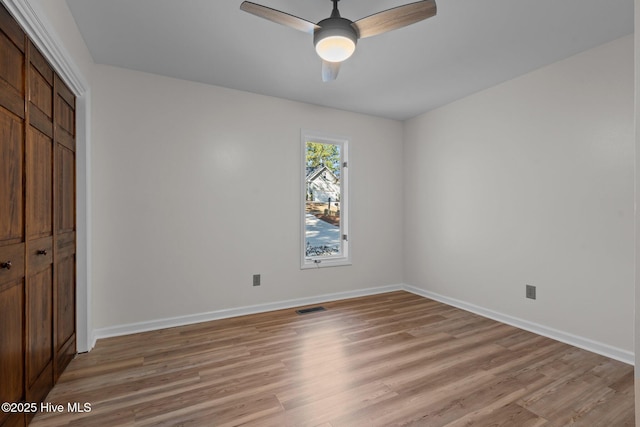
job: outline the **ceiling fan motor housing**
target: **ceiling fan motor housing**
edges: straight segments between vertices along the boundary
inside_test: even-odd
[[[319,55],[324,59],[331,62],[340,62],[350,57],[354,50],[358,39],[358,34],[352,25],[352,21],[341,17],[332,17],[321,21],[316,24],[320,27],[314,31],[314,44]]]

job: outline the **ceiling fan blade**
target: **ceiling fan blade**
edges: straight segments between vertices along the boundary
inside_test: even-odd
[[[322,78],[323,82],[327,82],[332,81],[336,79],[338,75],[340,67],[341,62],[331,62],[323,60],[322,65]]]
[[[240,7],[241,10],[253,14],[257,16],[286,26],[312,35],[315,29],[320,27],[311,22],[287,13],[251,2],[243,1]]]
[[[386,10],[361,19],[352,24],[358,32],[360,38],[364,38],[373,36],[404,27],[436,15],[437,10],[435,0],[424,0]]]

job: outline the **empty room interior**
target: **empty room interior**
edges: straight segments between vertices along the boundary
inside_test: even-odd
[[[483,426],[636,425],[634,366],[638,359],[636,206],[638,198],[636,124],[639,50],[634,31],[639,1],[553,0],[536,1],[403,0],[262,0],[258,2],[199,0],[0,0],[0,374],[1,426],[125,425],[280,426]],[[349,59],[326,56],[334,47]],[[334,35],[347,43],[328,46]]]

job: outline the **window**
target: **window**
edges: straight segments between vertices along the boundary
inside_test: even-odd
[[[306,131],[301,132],[302,151],[302,242],[301,269],[345,265],[350,265],[348,221],[348,138],[331,136],[322,133]]]

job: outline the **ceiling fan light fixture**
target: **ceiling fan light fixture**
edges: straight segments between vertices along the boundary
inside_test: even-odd
[[[349,58],[355,52],[355,43],[349,38],[341,36],[331,36],[320,39],[316,45],[316,53],[323,59],[330,62],[341,62]]]
[[[351,25],[351,21],[343,18],[330,18],[318,23],[320,28],[314,31],[314,43],[317,54],[325,61],[334,62],[341,62],[349,58],[354,53],[358,37],[356,31]]]
[[[262,18],[309,34],[313,33],[314,45],[317,53],[322,59],[322,79],[326,82],[335,80],[338,74],[341,62],[351,57],[355,50],[358,39],[370,37],[381,34],[410,25],[436,15],[437,10],[435,0],[419,0],[379,12],[358,20],[352,21],[341,17],[338,7],[339,0],[331,0],[333,7],[330,17],[321,21],[316,24],[312,22],[287,13],[248,1],[242,1],[240,9]]]

